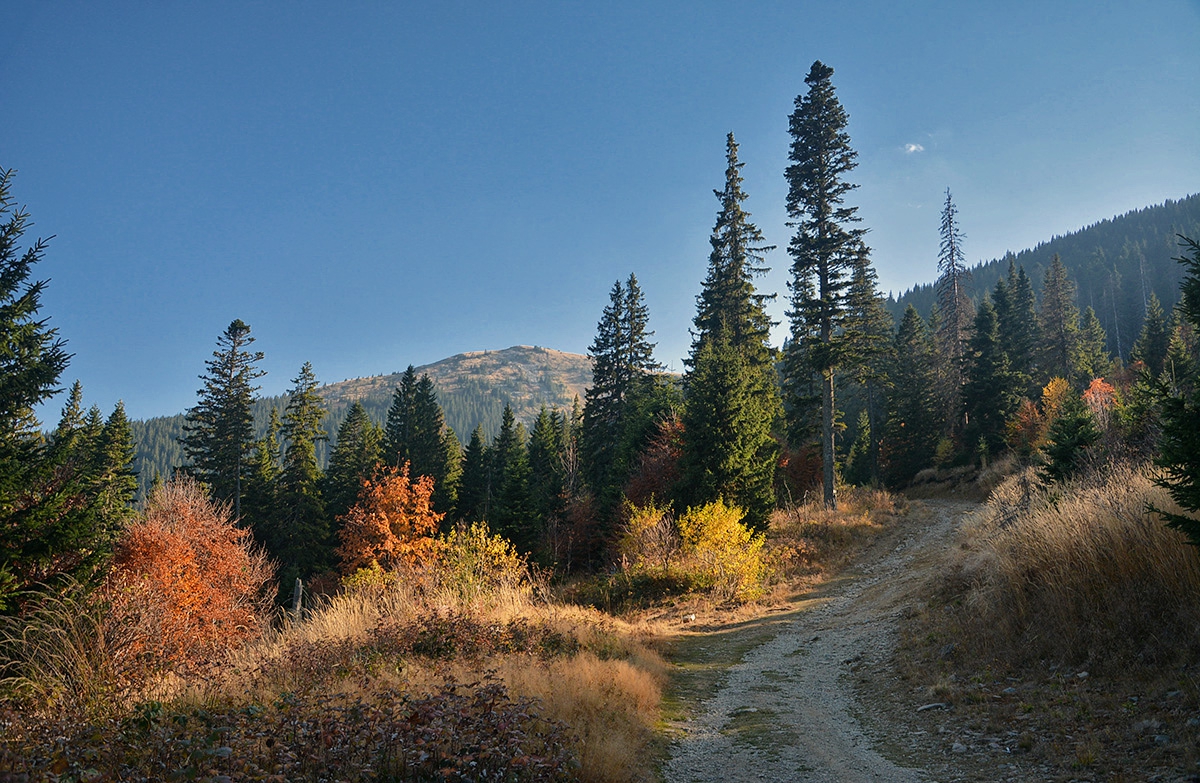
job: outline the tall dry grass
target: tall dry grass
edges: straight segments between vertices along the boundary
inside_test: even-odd
[[[960,557],[940,588],[953,639],[971,653],[1019,666],[1040,661],[1086,666],[1100,672],[1134,664],[1166,665],[1195,659],[1200,652],[1200,553],[1147,509],[1149,505],[1170,509],[1175,508],[1165,491],[1153,484],[1146,468],[1111,467],[1073,484],[1043,486],[1030,471],[1013,476],[996,489],[988,503],[965,528]]]

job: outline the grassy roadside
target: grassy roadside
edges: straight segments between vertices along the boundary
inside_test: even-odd
[[[1111,781],[1200,780],[1200,556],[1145,509],[1148,503],[1166,507],[1170,500],[1137,468],[1107,468],[1105,472],[1068,486],[1044,487],[1028,474],[1012,476],[963,527],[944,572],[934,574],[904,625],[891,668],[901,687],[866,689],[859,695],[875,704],[875,720],[888,728],[895,755],[938,774],[953,771],[963,780]]]

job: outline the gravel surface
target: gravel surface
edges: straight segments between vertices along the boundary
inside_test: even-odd
[[[704,703],[700,714],[676,727],[680,732],[663,771],[667,783],[741,783],[745,781],[798,781],[829,783],[933,781],[924,771],[897,766],[877,752],[878,741],[865,733],[856,717],[866,706],[856,700],[855,681],[880,686],[873,678],[893,647],[897,625],[917,586],[947,553],[960,518],[975,504],[950,501],[927,501],[919,524],[909,524],[878,542],[846,576],[828,586],[818,603],[781,624],[778,635],[751,650],[729,670],[716,695]]]

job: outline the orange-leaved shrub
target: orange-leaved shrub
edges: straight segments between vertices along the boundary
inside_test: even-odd
[[[344,574],[352,575],[361,569],[376,570],[390,570],[400,566],[418,564],[430,558],[435,553],[436,543],[434,536],[444,515],[432,510],[433,478],[426,476],[411,480],[407,463],[399,468],[384,468],[375,478],[365,480],[357,503],[341,518],[340,545],[337,551]]]
[[[214,503],[194,480],[180,476],[158,487],[149,497],[144,513],[123,532],[102,591],[110,606],[109,624],[126,626],[135,642],[128,644],[123,653],[160,665],[210,663],[241,642],[261,633],[272,598],[274,569],[264,553],[253,545],[250,532],[235,525],[227,504]]]

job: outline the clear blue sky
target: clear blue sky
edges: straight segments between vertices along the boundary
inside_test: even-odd
[[[855,193],[883,288],[897,291],[933,278],[944,189],[953,190],[972,264],[1119,213],[1200,190],[1200,2],[801,2],[25,3],[0,2],[0,166],[18,169],[14,195],[33,214],[35,235],[56,234],[38,274],[52,279],[43,308],[76,355],[63,381],[82,380],[87,401],[108,410],[121,398],[136,419],[189,408],[217,336],[236,317],[249,323],[265,356],[264,393],[283,392],[306,359],[323,382],[400,370],[464,351],[532,344],[585,353],[613,282],[635,271],[645,289],[662,360],[681,370],[723,176],[724,134],[733,130],[740,143],[750,212],[777,249],[761,288],[786,294],[786,118],[815,58],[830,64],[859,158]]]

